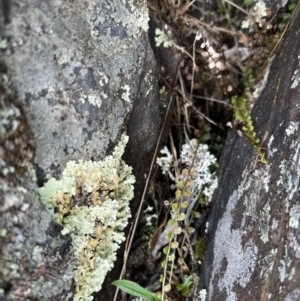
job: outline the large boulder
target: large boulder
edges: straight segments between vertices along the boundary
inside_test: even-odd
[[[253,108],[252,115],[254,126],[261,141],[262,150],[266,153],[269,163],[265,165],[261,163],[251,143],[232,132],[227,140],[220,163],[219,186],[214,195],[208,229],[208,243],[200,277],[201,292],[202,300],[300,300],[299,282],[300,278],[300,200],[299,196],[300,154],[300,137],[299,133],[300,115],[300,13],[298,9],[277,51],[270,68],[266,86]]]

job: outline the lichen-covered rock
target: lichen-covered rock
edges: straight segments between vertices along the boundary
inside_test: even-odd
[[[61,234],[62,227],[54,223],[50,215],[39,200],[38,189],[33,162],[35,150],[35,143],[32,133],[29,128],[22,110],[11,88],[10,80],[7,74],[7,69],[1,62],[0,67],[0,299],[9,301],[36,300],[57,300],[57,295],[63,300],[69,300],[72,296],[72,292],[65,287],[71,287],[74,276],[74,267],[75,259],[70,251],[70,236]]]
[[[212,202],[213,207],[209,222],[207,247],[202,269],[200,299],[208,301],[221,300],[227,301],[236,300],[248,301],[253,300],[300,300],[299,284],[300,280],[300,201],[299,197],[300,153],[300,138],[299,134],[300,114],[299,98],[300,94],[300,85],[297,81],[300,68],[300,10],[298,9],[283,39],[270,68],[268,81],[252,112],[253,122],[260,138],[262,148],[267,154],[268,164],[262,164],[250,143],[236,134],[231,133],[224,148],[220,166],[220,181]]]
[[[111,268],[117,243],[123,240],[121,235],[110,230],[122,230],[129,215],[127,202],[132,195],[132,179],[129,168],[121,162],[119,149],[124,147],[125,142],[116,148],[115,159],[109,161],[110,155],[127,127],[132,138],[126,147],[132,162],[139,162],[139,168],[135,167],[135,173],[140,172],[139,191],[143,185],[144,175],[150,167],[145,158],[149,158],[155,146],[164,112],[159,102],[154,57],[147,37],[148,17],[146,0],[131,1],[107,0],[85,1],[40,1],[25,0],[21,2],[5,1],[0,7],[0,57],[7,67],[6,77],[0,77],[8,80],[17,104],[12,106],[10,111],[4,113],[4,121],[8,120],[10,128],[22,129],[14,137],[1,132],[1,173],[0,202],[1,270],[0,292],[5,300],[71,300],[74,292],[73,279],[78,283],[83,280],[78,261],[85,251],[92,252],[94,257],[85,263],[88,271],[99,271],[98,267],[103,266],[102,275]],[[63,182],[67,190],[61,196],[59,191],[54,193],[60,203],[52,203],[63,213],[50,215],[39,199],[38,186],[43,186],[48,180],[49,190],[52,182],[53,193],[58,190],[56,186]],[[82,191],[69,189],[68,183],[64,182],[66,174],[71,173],[71,169],[81,175],[81,182],[74,182]],[[111,239],[106,246],[108,261],[104,260],[104,253],[98,257],[93,254],[101,251],[101,244],[94,246],[95,240],[99,241],[105,232]],[[78,220],[94,229],[88,240],[80,231],[85,231],[87,227],[76,229]],[[75,297],[91,299],[90,293],[101,286],[101,280],[96,284],[91,281],[92,289]],[[21,119],[27,120],[26,125],[17,126]],[[116,171],[111,170],[106,174],[103,169],[114,167]],[[0,129],[10,130],[6,125],[1,124]],[[98,187],[105,180],[108,186]],[[100,229],[105,221],[109,227]],[[86,221],[87,215],[92,215],[92,220]],[[88,249],[79,248],[80,243]],[[110,281],[107,286],[112,291]],[[84,288],[85,282],[77,290]],[[75,231],[81,235],[74,236]],[[108,208],[111,215],[108,219]]]
[[[69,161],[62,175],[61,180],[51,179],[39,190],[44,203],[56,222],[65,225],[62,234],[70,234],[74,251],[77,261],[75,269],[75,277],[76,293],[74,297],[74,301],[92,300],[91,294],[100,290],[106,274],[111,269],[116,258],[116,251],[119,245],[125,238],[121,231],[126,227],[128,218],[130,214],[129,202],[133,196],[133,187],[134,179],[131,168],[121,160],[128,137],[123,135],[121,140],[112,155],[108,156],[102,161]]]
[[[126,120],[130,117],[134,102],[139,98],[139,84],[144,66],[147,44],[147,29],[148,15],[145,1],[110,1],[106,0],[65,2],[60,0],[44,1],[25,0],[19,5],[13,1],[10,5],[10,23],[4,25],[2,20],[2,40],[6,42],[1,50],[1,55],[9,68],[9,74],[25,112],[37,143],[35,162],[38,168],[38,177],[44,181],[54,176],[59,177],[69,160],[90,159],[98,160],[104,158],[108,150],[112,150],[119,138]],[[154,85],[155,77],[147,84],[148,88]]]

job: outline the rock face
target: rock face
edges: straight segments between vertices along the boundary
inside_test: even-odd
[[[244,300],[300,300],[300,197],[299,192],[300,158],[300,137],[299,133],[300,117],[300,10],[297,11],[271,65],[267,84],[254,107],[252,113],[254,125],[260,138],[262,147],[266,153],[269,163],[265,165],[260,163],[250,143],[234,133],[230,134],[226,143],[220,164],[219,187],[215,192],[208,230],[208,243],[201,276],[201,288],[207,292],[202,291],[202,300]]]
[[[40,200],[38,189],[53,178],[59,181],[69,162],[101,162],[110,155],[118,144],[122,133],[128,128],[129,140],[125,153],[126,163],[132,167],[138,183],[135,188],[136,196],[141,195],[144,179],[141,175],[147,173],[163,119],[165,110],[159,98],[155,60],[148,39],[148,13],[145,1],[121,1],[117,0],[77,1],[68,2],[59,0],[45,1],[25,0],[21,2],[2,1],[0,8],[1,54],[1,130],[0,151],[1,155],[0,208],[0,251],[1,255],[0,270],[0,299],[11,300],[73,300],[74,286],[74,269],[76,263],[71,236],[62,230],[63,226],[54,221]],[[131,205],[135,209],[140,198],[136,197]],[[76,190],[77,196],[85,192]]]
[[[5,26],[5,38],[8,44],[4,53],[5,62],[9,69],[9,74],[37,142],[35,161],[44,180],[60,174],[69,159],[97,159],[105,157],[106,153],[114,147],[125,125],[125,120],[129,117],[135,101],[139,101],[140,93],[139,89],[145,66],[147,43],[146,35],[148,18],[146,5],[127,7],[118,2],[106,1],[85,2],[79,1],[69,4],[58,1],[32,3],[32,1],[24,1],[21,6],[12,4],[10,17],[12,21]],[[148,76],[149,93],[153,93],[153,76]]]

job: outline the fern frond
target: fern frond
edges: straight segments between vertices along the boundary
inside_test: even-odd
[[[260,141],[255,131],[250,113],[250,103],[248,98],[243,96],[241,97],[234,97],[236,96],[232,97],[232,103],[235,116],[236,119],[240,121],[243,125],[243,127],[242,128],[246,137],[251,143],[257,152],[259,157],[260,157],[261,162],[267,164],[268,162],[264,153],[259,143]]]

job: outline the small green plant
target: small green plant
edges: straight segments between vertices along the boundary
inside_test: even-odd
[[[175,264],[176,255],[176,251],[181,254],[178,241],[177,236],[182,233],[183,229],[178,225],[183,222],[186,218],[185,211],[189,204],[188,202],[184,200],[184,197],[189,197],[191,194],[191,190],[187,188],[190,186],[187,181],[178,181],[178,189],[175,194],[176,202],[173,203],[171,207],[171,218],[168,223],[170,227],[170,231],[167,235],[169,242],[167,246],[163,248],[163,252],[166,256],[166,259],[162,263],[163,273],[160,278],[162,284],[161,301],[167,300],[169,299],[165,299],[165,294],[171,290],[171,276],[167,277],[168,272],[169,270],[169,275],[172,275],[175,268],[177,268]],[[187,170],[187,179],[190,177]]]
[[[176,185],[175,200],[171,205],[171,209],[170,213],[171,217],[168,223],[169,232],[167,233],[168,243],[162,250],[165,255],[165,259],[162,263],[163,272],[160,278],[162,285],[162,291],[159,295],[161,301],[167,300],[167,293],[172,289],[171,282],[173,273],[176,268],[175,262],[176,258],[183,256],[182,251],[183,247],[180,246],[178,236],[184,232],[188,235],[193,233],[194,229],[189,225],[192,218],[192,211],[202,195],[209,201],[211,198],[215,185],[216,180],[214,172],[211,172],[211,167],[216,163],[216,159],[209,151],[207,145],[199,143],[196,139],[192,139],[188,143],[183,145],[179,160],[182,164],[181,172],[177,172],[176,176],[172,175],[169,169],[172,164],[172,156],[166,148],[161,152],[166,156],[158,158],[157,162],[162,168],[164,173],[169,172],[171,178],[176,179]],[[191,275],[181,284],[177,286],[183,296],[189,295],[193,281]]]
[[[299,2],[298,5],[296,0],[291,0],[293,1],[289,1],[289,3],[287,7],[285,12],[282,14],[282,18],[281,18],[279,23],[278,26],[279,29],[282,30],[286,27],[286,25],[292,17],[295,11],[299,5]]]
[[[162,157],[157,159],[157,163],[161,167],[164,174],[169,174],[176,184],[175,199],[170,206],[170,217],[165,228],[164,232],[167,239],[165,243],[159,247],[159,249],[164,246],[163,251],[165,258],[161,264],[163,271],[160,277],[161,287],[161,291],[156,294],[142,287],[136,283],[128,280],[117,280],[112,283],[128,294],[148,300],[153,301],[169,301],[169,293],[172,289],[176,289],[184,297],[190,295],[193,288],[194,280],[192,274],[175,287],[172,283],[174,272],[177,268],[176,262],[183,258],[183,251],[188,244],[184,245],[179,245],[179,235],[185,234],[186,237],[194,232],[194,228],[190,227],[190,222],[193,218],[193,211],[201,196],[206,199],[206,203],[210,201],[213,191],[216,186],[216,180],[215,173],[210,168],[216,164],[216,157],[210,153],[206,144],[201,144],[197,139],[193,139],[182,146],[179,162],[174,163],[175,159],[166,147],[161,151]],[[172,174],[174,165],[181,167],[175,171],[176,175]]]
[[[117,280],[112,282],[112,284],[116,286],[124,292],[134,296],[139,297],[145,299],[149,301],[160,301],[159,297],[154,293],[142,287],[136,283],[132,281],[126,280]]]
[[[187,277],[185,281],[181,284],[177,286],[177,289],[180,291],[183,296],[188,296],[191,292],[191,287],[193,284],[194,283],[192,275],[188,276],[190,277]]]
[[[251,143],[257,152],[260,159],[263,163],[267,164],[268,162],[264,153],[259,143],[260,142],[259,138],[258,138],[253,125],[250,113],[250,105],[248,97],[243,96],[241,97],[232,97],[232,104],[236,119],[240,121],[243,125],[242,130],[244,131],[244,135]]]

